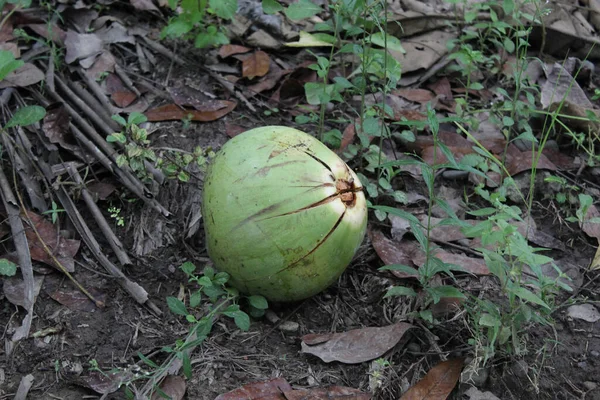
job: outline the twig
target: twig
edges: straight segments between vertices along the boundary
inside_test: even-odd
[[[84,80],[88,87],[94,94],[98,100],[111,115],[118,114],[119,110],[115,107],[112,104],[98,83],[92,78],[86,74],[80,66],[77,70],[80,77]]]
[[[10,354],[16,342],[29,336],[33,316],[34,294],[34,282],[33,271],[30,252],[24,226],[20,216],[20,209],[5,175],[3,168],[0,168],[0,193],[7,213],[12,235],[25,285],[24,304],[27,313],[21,326],[15,330],[10,342],[7,341],[6,352]]]
[[[141,94],[135,86],[124,70],[117,64],[115,64],[115,71],[117,75],[123,82],[127,88],[134,92],[139,98],[141,96]]]
[[[108,112],[98,100],[91,94],[83,88],[77,83],[71,81],[67,83],[67,84],[70,89],[78,96],[85,101],[88,105],[92,107],[95,112],[100,116],[107,126],[109,126],[113,132],[118,131],[121,129],[117,122],[112,119]]]
[[[132,264],[131,260],[127,254],[122,243],[114,233],[91,195],[87,189],[83,180],[76,169],[72,165],[68,165],[67,169],[71,177],[74,179],[75,183],[81,186],[81,193],[84,200],[93,217],[104,235],[119,261],[123,265],[128,265]]]
[[[29,374],[21,378],[17,391],[13,400],[26,400],[28,396],[28,394],[32,386],[34,380],[34,376],[31,374]]]

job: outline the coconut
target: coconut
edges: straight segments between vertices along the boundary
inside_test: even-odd
[[[274,301],[296,301],[315,295],[336,281],[351,261],[366,234],[367,208],[362,186],[356,174],[336,154],[315,138],[296,129],[280,126],[267,126],[245,132],[228,141],[215,156],[208,168],[203,191],[202,208],[208,253],[217,268],[230,274],[230,283],[244,293],[260,295]]]

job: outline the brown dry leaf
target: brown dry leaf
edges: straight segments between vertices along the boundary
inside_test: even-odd
[[[225,125],[225,131],[227,135],[231,138],[232,138],[248,130],[248,128],[243,126],[226,122]]]
[[[302,352],[314,355],[320,358],[325,362],[337,361],[349,364],[355,364],[375,359],[381,356],[394,347],[400,342],[407,330],[414,326],[405,322],[400,322],[395,324],[384,327],[370,327],[339,333],[315,334],[303,335],[301,344]]]
[[[260,81],[255,84],[248,86],[244,91],[244,97],[250,98],[264,91],[268,90],[273,89],[282,77],[291,71],[281,69],[275,62],[271,62],[269,71]]]
[[[45,244],[53,253],[56,258],[65,268],[69,272],[74,272],[74,262],[73,258],[77,252],[80,246],[80,240],[67,239],[63,238],[57,231],[57,227],[39,215],[27,210],[27,214],[34,225],[39,235]],[[26,226],[25,231],[29,246],[32,259],[56,267],[52,258],[48,255],[33,229],[29,225],[28,217],[22,216],[23,221]]]
[[[354,122],[349,124],[344,130],[342,136],[341,144],[339,149],[338,150],[339,153],[343,152],[347,147],[348,145],[352,143],[356,134],[355,124],[356,122],[355,120]]]
[[[42,129],[45,135],[51,143],[68,144],[66,141],[66,137],[68,134],[69,125],[70,121],[70,117],[66,109],[62,103],[56,103],[49,105],[46,109],[46,114],[43,120]]]
[[[521,172],[530,170],[534,164],[534,154],[530,151],[520,151],[512,142],[508,147],[505,164],[510,175],[513,176]],[[543,169],[547,170],[556,171],[557,167],[543,154],[541,154],[536,167],[539,170]]]
[[[268,54],[262,51],[256,51],[244,60],[242,64],[242,76],[251,79],[255,77],[261,77],[265,75],[269,72],[271,62]]]
[[[179,376],[169,375],[163,380],[159,386],[162,392],[170,397],[171,400],[182,400],[185,394],[186,390],[186,384],[185,379]],[[152,395],[151,400],[162,400],[165,398],[157,392]]]
[[[224,45],[220,48],[218,53],[221,58],[226,58],[232,55],[246,53],[250,52],[252,49],[244,46],[238,45],[226,44],[228,45]]]
[[[295,390],[285,392],[285,400],[335,400],[337,399],[342,400],[367,400],[371,399],[371,395],[360,391],[360,390],[352,388],[339,386],[332,386],[324,388],[319,388]]]
[[[122,108],[126,107],[130,105],[137,99],[137,95],[134,93],[130,91],[119,91],[121,92],[116,92],[112,94],[111,95],[111,99],[117,106]]]
[[[77,60],[81,60],[100,53],[103,49],[103,41],[94,34],[81,34],[70,30],[66,32],[65,44],[66,50],[65,61],[69,64]]]
[[[18,277],[4,277],[3,291],[5,296],[8,301],[17,306],[22,306],[20,307],[26,308],[25,289],[25,284],[22,278]],[[44,275],[35,275],[34,278],[34,300],[33,298],[34,303],[41,289],[44,279]]]
[[[398,242],[387,238],[381,231],[370,231],[369,234],[372,244],[376,252],[385,265],[399,264],[414,267],[413,259],[420,251],[418,243],[414,241],[402,241]],[[418,274],[411,274],[401,271],[389,271],[395,276],[399,278],[417,278]]]
[[[215,400],[286,400],[283,393],[294,390],[284,378],[276,378],[262,382],[250,383],[227,393],[222,394],[215,398]]]
[[[439,317],[446,316],[450,314],[454,314],[458,312],[465,300],[464,298],[446,297],[442,297],[439,302],[431,305],[430,309],[434,317]]]
[[[459,266],[465,271],[477,275],[490,275],[490,271],[482,258],[469,257],[462,254],[451,253],[439,248],[434,251],[434,256],[441,260],[442,262]],[[425,253],[421,252],[411,260],[420,267],[424,265],[426,261]]]
[[[590,265],[589,269],[592,270],[596,270],[600,269],[600,239],[597,241],[599,242],[599,246],[598,246],[594,257]]]
[[[114,73],[115,69],[116,61],[113,55],[108,51],[103,51],[96,59],[94,63],[90,68],[85,71],[86,75],[96,80],[102,76],[106,72]]]
[[[98,308],[92,300],[71,284],[66,282],[63,285],[63,279],[55,276],[48,276],[45,285],[45,292],[53,299],[71,310],[76,311],[93,312]],[[104,303],[107,295],[94,287],[86,288],[94,298]]]
[[[402,45],[406,52],[405,54],[392,50],[388,50],[392,55],[402,66],[403,75],[412,72],[429,70],[435,63],[448,53],[447,44],[449,40],[456,38],[456,34],[451,33],[440,30],[434,30],[434,31],[402,40]]]
[[[450,83],[447,77],[443,77],[435,82],[426,86],[431,90],[438,96],[443,96],[444,99],[448,101],[453,100],[453,95]]]
[[[190,116],[192,121],[208,122],[216,120],[224,116],[233,110],[237,104],[231,101],[219,100],[212,104],[214,105],[218,104],[220,108],[216,109],[212,107],[208,110],[183,109],[174,104],[170,104],[162,106],[146,111],[145,114],[149,121],[153,122],[171,120],[181,120]]]
[[[583,90],[564,66],[560,63],[554,63],[552,70],[548,73],[546,82],[542,85],[540,102],[543,108],[547,109],[553,104],[562,103],[564,101],[585,109],[592,109],[593,105]]]
[[[429,371],[425,377],[412,387],[402,396],[400,400],[445,400],[453,390],[460,376],[464,361],[461,357],[439,363]]]
[[[43,80],[45,76],[43,72],[34,65],[29,63],[25,63],[21,67],[7,75],[0,83],[0,88],[15,87],[25,87],[30,85],[35,84]]]

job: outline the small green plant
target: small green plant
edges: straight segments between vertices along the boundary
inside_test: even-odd
[[[146,122],[147,118],[142,113],[134,112],[129,115],[127,120],[118,115],[111,117],[123,127],[122,131],[113,133],[107,136],[106,140],[111,143],[118,143],[123,145],[123,152],[117,156],[116,161],[118,166],[128,165],[137,176],[144,181],[149,181],[151,177],[145,163],[151,163],[165,174],[167,178],[174,179],[184,182],[189,181],[190,177],[189,169],[194,162],[198,168],[204,168],[208,160],[215,155],[211,148],[204,150],[198,146],[194,148],[193,152],[170,148],[155,149],[151,146],[151,142],[148,138],[148,133],[146,129],[140,128],[139,124]]]
[[[124,218],[122,217],[121,213],[121,209],[114,206],[110,206],[107,211],[109,212],[111,218],[115,220],[118,226],[122,227],[125,226]]]
[[[61,212],[65,212],[65,210],[63,209],[59,209],[57,204],[53,201],[51,203],[51,209],[43,212],[42,215],[47,215],[47,214],[51,215],[51,220],[53,224],[56,224],[58,217]]]
[[[240,330],[247,331],[250,326],[250,318],[248,314],[259,316],[268,308],[267,300],[261,296],[241,296],[235,288],[228,286],[229,274],[222,272],[215,272],[213,268],[206,266],[201,274],[196,271],[196,266],[190,262],[186,262],[180,267],[188,279],[188,283],[192,285],[187,302],[175,297],[167,297],[167,305],[173,314],[184,317],[191,327],[185,339],[177,340],[174,345],[163,347],[163,351],[169,355],[169,359],[160,366],[142,354],[137,353],[141,360],[150,367],[153,372],[147,376],[152,382],[165,371],[166,371],[175,359],[181,360],[184,375],[190,380],[192,372],[190,350],[202,344],[211,332],[216,320],[222,316],[231,318]],[[242,310],[240,306],[241,302],[247,305],[248,313]]]
[[[0,258],[0,276],[13,276],[16,274],[17,266],[15,263],[5,258]]]
[[[169,5],[172,10],[180,10],[178,15],[170,19],[168,23],[161,32],[161,39],[170,38],[193,38],[196,48],[203,48],[225,44],[229,43],[229,39],[221,27],[218,19],[230,20],[234,17],[238,7],[238,0],[168,0]]]

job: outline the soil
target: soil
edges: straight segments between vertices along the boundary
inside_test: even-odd
[[[187,399],[210,399],[248,383],[283,376],[293,387],[306,388],[334,385],[348,386],[372,393],[374,399],[396,399],[442,359],[473,356],[468,340],[470,333],[463,314],[452,314],[432,327],[409,317],[414,305],[402,297],[383,299],[386,289],[401,281],[377,269],[383,265],[367,238],[352,263],[339,281],[322,293],[299,303],[269,305],[279,321],[275,323],[265,317],[253,320],[249,331],[241,332],[231,320],[223,318],[217,322],[208,338],[192,355],[193,375],[187,382]],[[126,275],[146,289],[161,314],[137,303],[91,261],[85,248],[81,252],[74,277],[105,299],[105,307],[82,312],[60,304],[48,295],[59,286],[66,290],[76,291],[72,284],[56,271],[35,265],[45,282],[36,301],[30,338],[20,341],[10,354],[0,350],[0,399],[13,398],[23,377],[31,373],[34,382],[28,397],[32,399],[127,399],[124,388],[103,396],[89,388],[90,367],[95,363],[103,371],[131,369],[141,377],[133,377],[127,385],[133,392],[144,384],[143,372],[150,369],[138,357],[139,352],[159,363],[167,356],[159,350],[185,337],[191,325],[168,310],[165,299],[189,287],[179,266],[189,260],[201,268],[208,263],[201,226],[191,237],[187,237],[190,208],[182,205],[198,196],[201,181],[194,178],[187,184],[169,182],[161,189],[160,202],[175,213],[159,230],[154,222],[160,218],[139,202],[126,202],[127,194],[120,189],[108,199],[98,203],[102,211],[115,204],[121,207],[125,227],[112,226],[129,250],[136,244],[136,228],[147,223],[147,235],[160,234],[162,246],[134,259],[133,265],[125,270]],[[532,326],[523,336],[523,356],[495,359],[488,367],[478,370],[481,381],[477,385],[481,391],[489,391],[501,399],[600,399],[600,322],[591,323],[567,317],[566,307],[570,298],[585,299],[592,303],[599,302],[597,272],[585,270],[594,254],[594,245],[578,230],[570,231],[545,202],[536,202],[534,216],[539,228],[566,243],[568,250],[554,254],[580,267],[581,289],[572,296],[561,294],[559,300],[566,303],[553,314],[554,326]],[[369,380],[373,365],[369,362],[352,365],[337,362],[327,363],[300,351],[301,337],[309,333],[341,332],[363,327],[384,326],[407,319],[417,326],[402,344],[384,355],[389,364],[377,388],[370,389]],[[194,123],[184,130],[181,122],[153,123],[151,138],[154,146],[190,149],[197,145],[217,149],[228,140],[225,123],[234,123],[248,129],[266,124],[296,126],[290,113],[284,109],[267,117],[241,107],[216,122]],[[214,88],[218,87],[199,71],[175,67],[163,60],[155,70],[155,79],[176,85],[194,82]],[[1,297],[0,320],[4,326],[3,337],[7,341],[26,313]],[[470,287],[483,287],[494,283],[490,277],[459,276],[459,282]],[[463,383],[454,390],[451,399],[466,399],[471,384]],[[413,179],[405,185],[423,189],[423,183]],[[188,54],[203,62],[197,50],[189,49]]]

